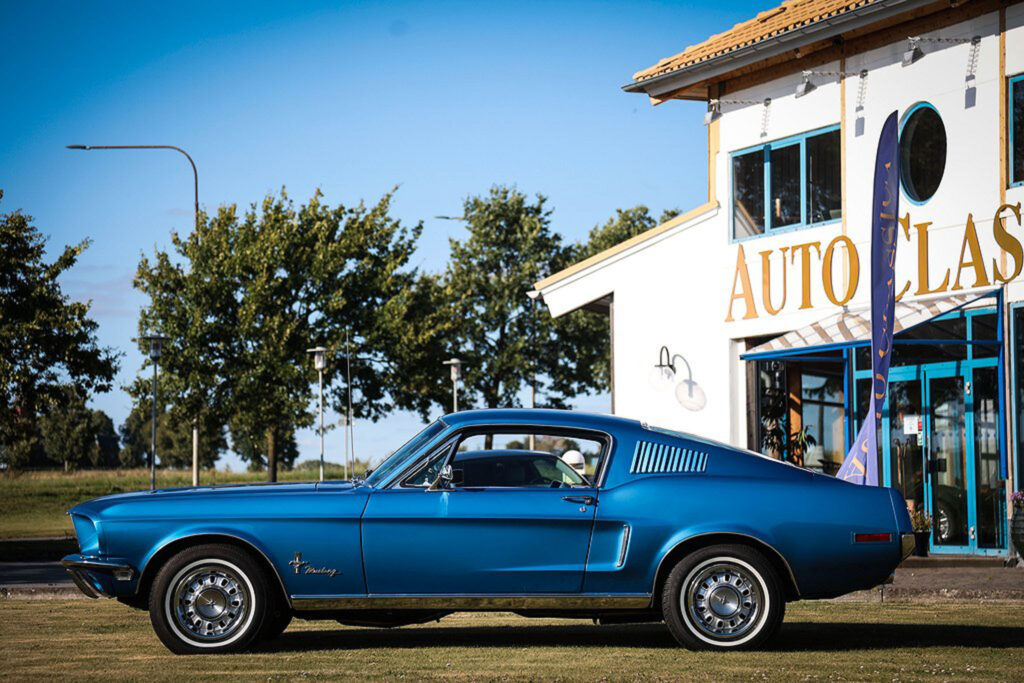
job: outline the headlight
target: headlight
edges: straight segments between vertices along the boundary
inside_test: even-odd
[[[85,516],[77,514],[71,514],[72,519],[78,541],[80,552],[84,554],[97,553],[99,550],[99,542],[98,533],[92,520]]]

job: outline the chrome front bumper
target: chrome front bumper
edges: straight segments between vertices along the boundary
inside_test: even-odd
[[[114,596],[102,587],[104,582],[93,579],[93,574],[108,576],[119,582],[132,580],[136,573],[134,568],[122,560],[115,558],[103,558],[78,554],[73,554],[62,559],[61,564],[66,568],[74,583],[87,597],[95,599],[101,597],[112,597]]]

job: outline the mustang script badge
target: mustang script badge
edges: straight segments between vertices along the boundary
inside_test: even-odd
[[[288,563],[293,567],[295,574],[303,574],[310,575],[319,574],[334,577],[341,572],[333,568],[321,567],[316,567],[310,566],[310,562],[302,560],[302,556],[301,552],[296,551],[294,559]]]

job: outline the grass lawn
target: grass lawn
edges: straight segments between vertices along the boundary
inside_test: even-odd
[[[394,678],[615,680],[630,679],[751,679],[1019,680],[1024,672],[1024,618],[1019,603],[888,604],[841,602],[791,604],[785,624],[771,651],[751,653],[693,653],[677,647],[662,625],[594,626],[585,621],[527,620],[509,615],[457,614],[431,625],[384,630],[341,627],[331,622],[296,621],[279,639],[247,654],[189,657],[169,655],[152,632],[147,614],[110,601],[9,599],[0,602],[0,649],[3,653],[3,679],[75,678],[90,679],[198,680],[221,676],[262,680],[320,678],[390,679]]]
[[[149,488],[150,476],[148,469],[100,470],[69,473],[57,472],[31,472],[0,475],[0,538],[18,538],[74,535],[71,523],[65,512],[75,504],[100,496]],[[218,484],[265,481],[266,474],[261,472],[202,471],[201,482],[205,484]],[[183,470],[157,470],[157,487],[191,486],[191,472]],[[319,473],[309,470],[280,471],[279,479],[283,481],[299,481],[316,479]],[[343,471],[328,467],[327,478],[341,479]]]

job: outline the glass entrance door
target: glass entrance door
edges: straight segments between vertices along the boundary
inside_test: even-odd
[[[970,530],[973,526],[968,493],[968,450],[972,450],[967,438],[967,421],[964,378],[959,375],[925,372],[926,394],[925,461],[932,519],[932,544],[934,548],[946,548],[967,551],[972,544]]]

